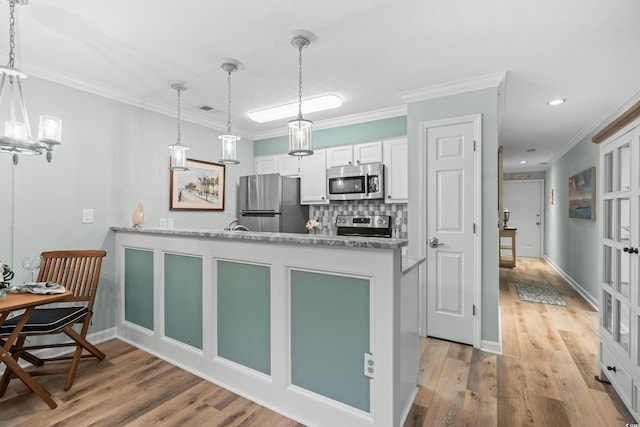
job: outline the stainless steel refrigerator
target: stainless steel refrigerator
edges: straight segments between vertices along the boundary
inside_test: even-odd
[[[264,174],[260,175],[240,176],[238,195],[239,224],[243,225],[251,231],[278,232],[307,233],[305,225],[308,219],[309,208],[300,204],[300,184],[298,178],[283,177],[278,174]]]

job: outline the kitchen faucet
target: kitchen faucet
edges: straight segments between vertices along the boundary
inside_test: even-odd
[[[240,219],[236,218],[230,222],[224,229],[224,230],[229,231],[249,231],[249,230],[246,226],[239,224],[238,225],[239,220]]]

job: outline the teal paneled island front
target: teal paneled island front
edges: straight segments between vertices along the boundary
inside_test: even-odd
[[[306,425],[331,426],[401,426],[407,416],[416,393],[419,370],[418,307],[418,265],[422,260],[402,259],[402,249],[407,240],[334,236],[209,230],[112,227],[116,234],[116,261],[118,288],[118,334],[119,338]]]

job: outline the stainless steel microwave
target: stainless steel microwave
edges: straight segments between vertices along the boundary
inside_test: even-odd
[[[359,200],[380,199],[384,198],[384,165],[379,163],[355,166],[337,167],[327,169],[327,192],[329,200]]]

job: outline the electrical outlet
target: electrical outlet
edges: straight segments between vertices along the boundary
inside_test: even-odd
[[[371,378],[374,378],[375,370],[375,364],[374,359],[372,354],[366,353],[364,355],[364,375]]]

